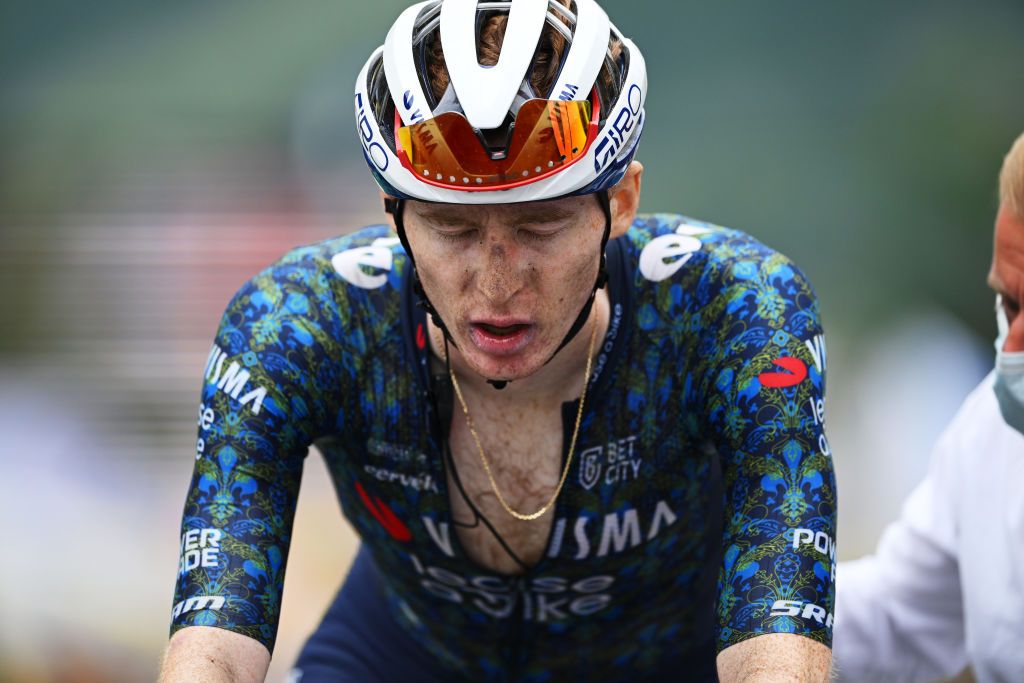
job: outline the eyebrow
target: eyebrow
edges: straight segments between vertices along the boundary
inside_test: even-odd
[[[548,207],[546,208],[534,207],[521,210],[516,216],[516,222],[520,223],[543,224],[547,223],[560,222],[577,215],[577,212],[562,208]]]
[[[420,209],[420,217],[427,221],[438,225],[453,226],[475,226],[479,225],[479,220],[468,219],[464,213],[450,210],[445,205],[429,205]]]
[[[544,224],[563,221],[575,216],[577,212],[559,207],[528,207],[515,212],[512,219],[513,224]],[[422,209],[420,214],[422,218],[435,224],[451,226],[469,226],[476,227],[480,225],[480,221],[466,215],[465,211],[452,211],[443,206],[431,206]]]

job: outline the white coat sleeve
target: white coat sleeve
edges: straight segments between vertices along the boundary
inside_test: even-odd
[[[840,682],[875,681],[897,682],[926,681],[960,672],[967,664],[964,641],[963,610],[957,557],[956,488],[953,467],[957,448],[963,447],[957,433],[961,419],[955,419],[936,444],[927,476],[904,502],[900,518],[885,529],[875,554],[838,565],[836,582],[837,594],[833,655]]]

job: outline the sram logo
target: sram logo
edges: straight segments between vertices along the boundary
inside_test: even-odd
[[[770,616],[777,617],[781,616],[798,617],[805,619],[811,619],[829,628],[833,626],[833,615],[822,607],[811,603],[791,600],[776,600],[773,604]]]
[[[702,242],[695,236],[709,232],[705,229],[685,224],[676,228],[674,234],[662,235],[651,240],[642,250],[639,261],[639,268],[642,275],[650,281],[659,282],[672,276],[682,268],[702,246]]]
[[[182,614],[192,611],[204,610],[205,609],[218,610],[224,606],[225,602],[225,598],[221,596],[196,596],[177,603],[174,607],[172,613],[172,618],[176,618]]]
[[[377,238],[370,246],[353,248],[339,253],[332,257],[332,265],[341,277],[354,286],[364,289],[376,289],[385,285],[393,265],[392,247],[400,242],[397,238]]]

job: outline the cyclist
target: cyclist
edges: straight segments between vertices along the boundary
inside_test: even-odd
[[[264,675],[274,643],[293,512],[305,453],[315,443],[326,459],[342,508],[363,541],[348,578],[298,659],[294,680],[453,681],[825,680],[830,663],[836,490],[824,423],[825,349],[813,290],[794,264],[743,233],[674,215],[637,216],[643,168],[634,158],[645,120],[647,82],[643,56],[592,0],[426,1],[404,10],[357,79],[354,109],[364,156],[382,192],[390,223],[293,251],[245,285],[228,306],[206,365],[196,466],[182,525],[182,554],[164,677],[257,679]]]

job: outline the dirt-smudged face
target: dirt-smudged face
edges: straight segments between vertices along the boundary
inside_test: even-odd
[[[405,227],[424,289],[445,323],[465,361],[481,376],[494,379],[517,380],[535,373],[553,355],[590,295],[598,272],[600,247],[605,221],[604,213],[594,195],[531,203],[481,206],[432,204],[410,201],[405,210]]]

